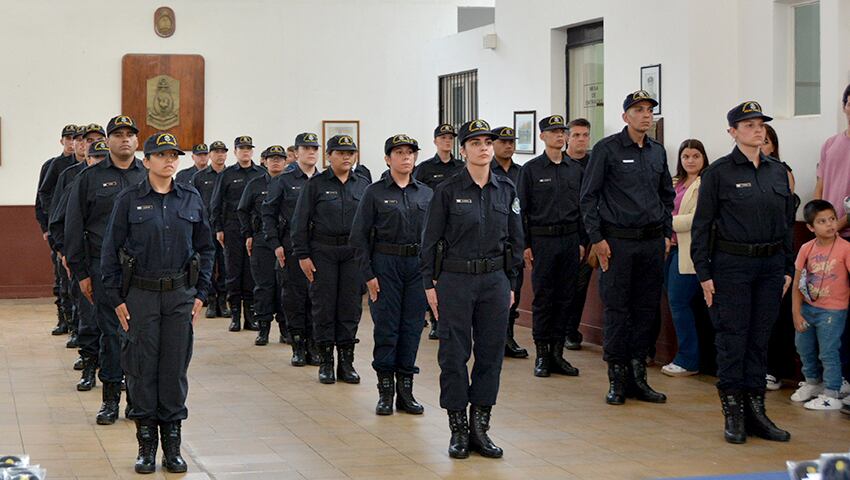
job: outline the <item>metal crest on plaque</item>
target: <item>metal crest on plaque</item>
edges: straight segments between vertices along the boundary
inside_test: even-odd
[[[147,114],[146,121],[148,125],[160,130],[166,130],[172,128],[180,123],[179,113],[180,99],[180,81],[167,75],[158,75],[147,80]]]

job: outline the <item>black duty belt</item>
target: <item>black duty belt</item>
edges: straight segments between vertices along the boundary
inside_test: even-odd
[[[620,239],[635,240],[643,240],[659,238],[663,236],[665,230],[660,225],[636,228],[624,228],[607,225],[602,228],[604,236]]]
[[[321,244],[332,246],[341,246],[348,245],[349,234],[337,236],[324,235],[313,233],[311,237],[311,240]]]
[[[529,227],[529,231],[532,235],[541,236],[564,236],[576,233],[578,232],[578,223],[570,223],[568,224],[563,224],[544,226],[533,226]]]
[[[421,249],[419,244],[400,244],[380,243],[376,243],[373,248],[373,252],[389,255],[408,257],[418,256]]]
[[[732,242],[720,239],[716,239],[715,245],[717,250],[731,255],[753,257],[770,257],[780,252],[783,247],[783,243],[781,242],[754,244]]]
[[[468,260],[443,260],[442,265],[442,271],[456,273],[481,274],[504,270],[505,260],[504,256],[497,257]]]
[[[131,280],[130,285],[143,290],[163,292],[175,290],[184,287],[188,285],[188,274],[184,272],[171,277],[157,278],[147,278],[134,275]]]

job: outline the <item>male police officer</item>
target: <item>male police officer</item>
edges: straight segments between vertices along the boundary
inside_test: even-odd
[[[271,321],[276,317],[282,340],[286,335],[286,322],[283,312],[281,294],[282,294],[281,269],[275,258],[274,249],[269,246],[262,231],[261,207],[268,194],[270,180],[280,175],[284,170],[286,154],[284,148],[278,144],[268,147],[264,152],[268,172],[251,180],[246,187],[240,200],[237,211],[250,260],[250,266],[255,285],[254,290],[254,313],[260,329],[254,344],[258,346],[267,345]]]
[[[494,156],[491,165],[491,169],[494,174],[505,176],[517,187],[520,175],[521,166],[515,163],[512,158],[516,147],[516,137],[514,129],[506,126],[493,128],[492,132],[497,136],[493,143]],[[528,358],[527,350],[519,346],[514,337],[515,320],[520,317],[518,310],[523,282],[523,276],[522,269],[517,276],[517,280],[514,301],[510,309],[506,344],[505,349],[505,356],[513,358]]]
[[[113,424],[117,418],[123,377],[120,361],[119,330],[118,320],[103,285],[101,271],[101,248],[115,198],[124,188],[137,184],[144,179],[146,172],[142,163],[133,156],[138,145],[136,124],[129,116],[119,115],[111,119],[107,126],[107,144],[110,150],[110,157],[82,171],[74,183],[69,194],[65,228],[65,243],[68,267],[78,280],[82,294],[95,306],[95,318],[101,332],[99,377],[103,384],[103,404],[97,415],[97,424]]]
[[[519,202],[513,184],[502,176],[492,174],[490,167],[493,155],[492,141],[496,137],[485,120],[476,120],[463,124],[460,131],[461,152],[467,160],[466,168],[437,187],[428,212],[422,246],[421,265],[424,286],[428,301],[439,320],[440,406],[448,411],[451,433],[449,455],[453,458],[466,458],[471,449],[486,457],[499,458],[503,452],[488,436],[491,409],[496,401],[506,338],[509,308],[512,303],[516,277],[522,260],[521,248],[523,244]],[[470,381],[467,364],[472,352],[476,355]],[[466,406],[470,405],[471,424],[467,421]]]
[[[435,128],[433,142],[436,148],[436,152],[433,158],[424,161],[418,165],[414,171],[413,177],[433,190],[441,183],[458,173],[464,166],[463,160],[454,158],[452,153],[455,138],[458,134],[452,124],[441,124]],[[429,339],[437,339],[438,320],[429,307],[429,312],[431,316],[431,327],[429,333]]]
[[[193,165],[182,170],[176,174],[175,179],[178,182],[186,184],[190,184],[192,177],[197,173],[207,168],[209,161],[209,147],[204,143],[193,145],[192,150],[192,155]]]
[[[195,173],[192,177],[190,182],[201,194],[205,207],[204,212],[209,220],[212,196],[218,176],[224,171],[227,154],[228,150],[224,142],[216,140],[209,145],[209,164],[205,169]],[[213,275],[206,313],[206,318],[223,317],[230,317],[230,311],[227,305],[226,290],[226,271],[223,245],[215,241],[215,257]]]
[[[658,104],[646,91],[640,90],[626,96],[623,103],[623,120],[628,124],[621,132],[605,138],[594,146],[581,188],[581,209],[590,242],[594,244],[601,269],[600,291],[605,308],[604,317],[604,358],[608,363],[609,387],[606,402],[613,405],[624,404],[627,394],[647,402],[664,403],[667,396],[653,390],[647,383],[645,362],[648,352],[655,342],[655,324],[661,296],[665,252],[669,250],[672,233],[672,210],[675,196],[663,146],[646,135],[653,122],[653,107]]]
[[[254,147],[250,136],[241,136],[234,139],[234,144],[238,163],[226,168],[217,179],[211,202],[211,223],[216,233],[216,239],[224,248],[227,278],[226,279],[228,301],[230,305],[231,317],[230,332],[237,332],[241,330],[240,324],[244,307],[244,326],[246,330],[259,330],[253,315],[253,290],[254,286],[245,245],[246,240],[242,235],[236,210],[243,191],[250,180],[263,174],[264,169],[253,163],[252,156]]]
[[[553,372],[576,377],[580,372],[563,358],[564,340],[566,333],[567,308],[575,292],[575,279],[584,249],[580,237],[584,236],[579,207],[579,193],[583,176],[583,169],[565,157],[562,151],[566,136],[566,127],[563,115],[552,115],[539,121],[540,137],[546,148],[541,155],[529,161],[522,169],[518,189],[525,235],[524,259],[532,270],[533,302],[533,334],[536,350],[534,376],[547,377]]]
[[[293,251],[293,247],[290,235],[290,226],[300,192],[309,179],[318,173],[316,166],[319,148],[318,137],[315,133],[304,132],[296,136],[295,142],[297,159],[283,174],[269,181],[269,192],[262,206],[263,229],[267,243],[273,250],[278,263],[284,269],[285,279],[283,283],[283,301],[288,330],[291,338],[292,352],[291,364],[294,366],[319,365],[319,356],[313,337],[312,307],[309,292],[309,283],[301,270]]]

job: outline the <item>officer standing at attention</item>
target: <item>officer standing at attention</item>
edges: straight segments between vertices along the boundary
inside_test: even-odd
[[[494,157],[491,163],[492,173],[508,177],[517,188],[520,175],[521,166],[515,163],[512,158],[516,147],[516,137],[514,129],[510,127],[505,126],[495,128],[491,131],[498,136],[493,143]],[[517,280],[514,301],[510,308],[506,343],[505,348],[505,356],[513,358],[528,358],[527,350],[519,346],[514,337],[515,320],[520,317],[518,310],[524,277],[522,267],[517,276]]]
[[[242,229],[242,234],[246,239],[246,247],[250,260],[251,271],[254,279],[254,313],[260,329],[254,345],[260,346],[267,345],[272,320],[276,318],[279,325],[281,344],[287,335],[286,326],[281,297],[282,292],[281,269],[277,263],[274,252],[266,240],[262,230],[261,206],[267,197],[270,180],[280,175],[284,171],[286,155],[285,150],[281,145],[272,145],[264,151],[268,172],[251,180],[246,187],[240,200],[237,211]]]
[[[120,359],[119,322],[102,283],[101,254],[103,240],[107,232],[107,225],[117,194],[127,187],[136,185],[144,179],[147,173],[141,161],[134,157],[138,144],[136,124],[129,116],[119,115],[111,119],[107,126],[107,142],[110,152],[109,157],[97,164],[83,170],[77,177],[69,193],[65,227],[65,243],[67,263],[72,273],[78,281],[82,294],[95,308],[94,316],[101,333],[99,357],[100,367],[99,377],[103,385],[103,402],[96,419],[99,425],[113,424],[117,419],[121,393],[121,383],[124,377]]]
[[[51,335],[62,335],[68,333],[70,318],[73,313],[73,307],[67,296],[62,294],[62,288],[65,276],[64,269],[58,257],[50,239],[48,224],[49,216],[50,198],[45,204],[45,194],[52,196],[55,183],[49,189],[42,189],[52,165],[57,161],[63,166],[61,170],[56,170],[56,175],[76,161],[74,154],[75,150],[74,138],[77,137],[78,127],[74,125],[67,125],[61,130],[60,143],[63,147],[62,155],[51,158],[44,162],[40,170],[35,203],[35,215],[41,229],[43,239],[51,244],[51,258],[54,268],[54,285],[53,292],[56,299],[55,303],[57,307],[57,326],[52,330]]]
[[[163,449],[163,466],[171,473],[187,472],[187,464],[180,454],[181,421],[187,418],[186,398],[188,391],[187,369],[192,355],[193,323],[201,317],[210,282],[214,250],[209,224],[203,215],[203,201],[192,186],[172,180],[181,152],[175,135],[157,132],[146,140],[144,146],[144,165],[149,172],[143,181],[124,190],[116,197],[103,245],[102,267],[104,284],[114,313],[127,337],[123,339],[122,360],[126,373],[128,394],[134,399],[128,417],[136,422],[139,451],[135,466],[136,473],[155,472],[158,428]]]
[[[594,146],[581,189],[581,210],[590,242],[594,244],[602,273],[600,277],[600,292],[604,305],[604,360],[608,363],[609,389],[605,402],[612,405],[622,405],[627,395],[649,402],[664,403],[667,396],[653,390],[647,383],[646,358],[654,344],[663,277],[665,252],[669,251],[672,228],[672,213],[675,195],[663,145],[646,136],[653,122],[653,108],[658,103],[646,91],[640,90],[627,95],[623,103],[623,119],[627,124],[621,132],[602,139]]]
[[[354,351],[357,331],[362,311],[362,286],[364,282],[355,252],[349,243],[349,236],[356,209],[368,184],[364,178],[352,172],[357,146],[349,135],[335,135],[328,140],[327,147],[330,168],[310,179],[302,189],[292,219],[291,238],[295,255],[304,274],[310,283],[314,337],[321,359],[318,375],[320,383],[327,384],[335,383],[333,349],[336,344],[338,355],[337,377],[345,383],[359,383],[360,377],[353,367]]]
[[[195,173],[189,182],[200,192],[205,208],[204,213],[209,221],[212,196],[218,176],[224,171],[227,154],[228,150],[224,142],[216,140],[210,144],[209,165],[204,169]],[[209,298],[207,303],[206,318],[229,317],[230,311],[227,305],[226,290],[226,276],[224,248],[217,240],[215,244],[215,258]]]
[[[289,166],[284,174],[270,180],[267,198],[262,207],[263,227],[266,241],[273,250],[278,264],[284,269],[283,294],[283,301],[288,331],[291,338],[292,351],[291,364],[299,367],[308,364],[316,366],[320,364],[319,357],[313,338],[312,306],[309,293],[310,285],[301,269],[293,250],[290,234],[290,226],[300,192],[309,179],[318,173],[316,166],[319,148],[318,137],[315,133],[306,132],[297,135],[295,142],[297,154],[297,161]]]
[[[746,101],[732,109],[727,113],[728,131],[737,144],[731,153],[715,161],[703,172],[698,203],[693,220],[691,253],[716,333],[718,389],[725,418],[724,436],[728,443],[744,443],[748,434],[775,441],[789,441],[790,433],[780,429],[766,416],[764,395],[768,343],[782,297],[789,287],[794,273],[794,254],[792,242],[795,207],[784,164],[759,152],[765,139],[765,123],[771,120],[756,101]]]
[[[379,398],[375,414],[390,416],[393,412],[393,398],[395,392],[397,410],[420,415],[425,409],[412,395],[413,377],[420,369],[415,365],[426,306],[419,263],[420,245],[426,212],[433,193],[431,189],[411,177],[419,147],[417,141],[404,134],[398,134],[386,140],[384,150],[390,173],[366,189],[355,216],[350,238],[351,242],[362,262],[362,278],[366,279],[370,308],[374,324],[374,345],[372,366],[377,373]]]
[[[466,158],[466,168],[436,188],[427,216],[422,247],[421,268],[427,299],[439,322],[440,406],[448,411],[451,436],[448,454],[453,458],[467,458],[471,449],[490,459],[501,457],[503,452],[488,436],[491,408],[496,403],[505,344],[509,309],[512,304],[516,279],[522,260],[521,248],[523,241],[520,206],[513,184],[502,176],[492,174],[490,166],[493,156],[492,142],[496,137],[485,120],[476,120],[462,124],[459,137],[462,155]],[[467,363],[473,352],[475,357],[470,381]],[[470,421],[467,420],[466,405],[470,406]]]
[[[77,323],[74,327],[80,362],[81,377],[75,388],[79,391],[90,391],[96,384],[96,373],[98,362],[101,332],[96,322],[93,306],[81,293],[77,279],[70,274],[71,291],[74,301],[75,319]],[[68,200],[71,185],[82,170],[103,160],[109,155],[109,149],[106,143],[101,140],[93,143],[90,147],[87,156],[76,164],[67,168],[61,173],[57,182],[57,193],[53,195],[49,228],[57,253],[63,260],[63,265],[68,262],[65,260],[64,231]],[[74,368],[78,369],[76,363]]]
[[[450,124],[442,124],[435,128],[433,142],[436,148],[436,152],[433,158],[424,161],[418,165],[414,171],[413,177],[433,190],[441,183],[461,171],[464,166],[463,160],[454,158],[452,153],[455,138],[457,134],[454,126]],[[431,327],[429,333],[429,339],[436,340],[437,336],[438,321],[429,306],[428,310],[431,317]]]
[[[582,239],[585,235],[579,207],[579,196],[584,170],[564,155],[563,150],[566,140],[566,126],[563,115],[552,115],[539,121],[540,137],[546,147],[543,153],[525,164],[520,175],[518,194],[522,208],[525,244],[524,255],[525,261],[532,270],[533,302],[533,334],[536,350],[534,376],[547,378],[552,372],[576,377],[580,371],[563,358],[564,341],[566,336],[567,309],[575,293],[575,280],[584,251]]]
[[[243,191],[250,180],[264,174],[265,169],[253,163],[252,156],[254,147],[250,136],[240,136],[235,139],[234,144],[238,163],[226,168],[217,179],[211,202],[211,224],[216,233],[216,240],[224,247],[227,297],[230,307],[231,317],[230,332],[237,332],[242,329],[240,325],[244,308],[244,329],[255,331],[259,330],[253,315],[253,293],[254,283],[251,275],[249,261],[245,246],[246,238],[243,237],[236,210]]]
[[[193,165],[182,170],[176,174],[175,179],[178,182],[186,184],[190,184],[193,176],[208,167],[209,161],[209,147],[203,142],[192,147],[192,155]]]

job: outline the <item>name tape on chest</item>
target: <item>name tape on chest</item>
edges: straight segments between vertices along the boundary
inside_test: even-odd
[[[138,205],[137,207],[136,205],[136,210],[142,211],[143,210],[151,210],[153,209],[153,205]]]
[[[398,200],[394,199],[384,199],[383,202],[384,204],[391,205],[396,205],[398,204]]]
[[[240,183],[244,182],[244,179],[239,178],[232,180],[232,183]]]
[[[301,188],[301,186],[291,186],[291,189],[294,190],[300,190]]]
[[[454,200],[457,202],[455,203],[460,204],[473,204],[472,199],[469,199],[459,198]]]
[[[552,179],[550,178],[541,178],[537,181],[540,183],[547,183],[552,181]]]
[[[259,195],[264,196],[262,195],[267,195],[268,193],[268,191],[263,191],[259,192]]]
[[[102,184],[102,187],[105,188],[113,187],[118,185],[118,182],[116,181],[109,181],[111,182],[106,182]]]
[[[622,162],[624,164],[631,164],[635,163],[635,160],[633,159],[623,159]]]
[[[433,175],[432,173],[432,178],[440,178],[444,177],[444,174],[440,173],[434,173]]]
[[[211,180],[205,180],[207,181],[203,181],[203,185],[208,185],[213,183],[213,181]]]
[[[324,191],[324,194],[327,195],[337,195],[340,193],[337,191]]]
[[[750,188],[752,187],[752,183],[750,182],[740,182],[742,183],[737,183],[736,182],[735,187],[739,189],[744,188]]]

